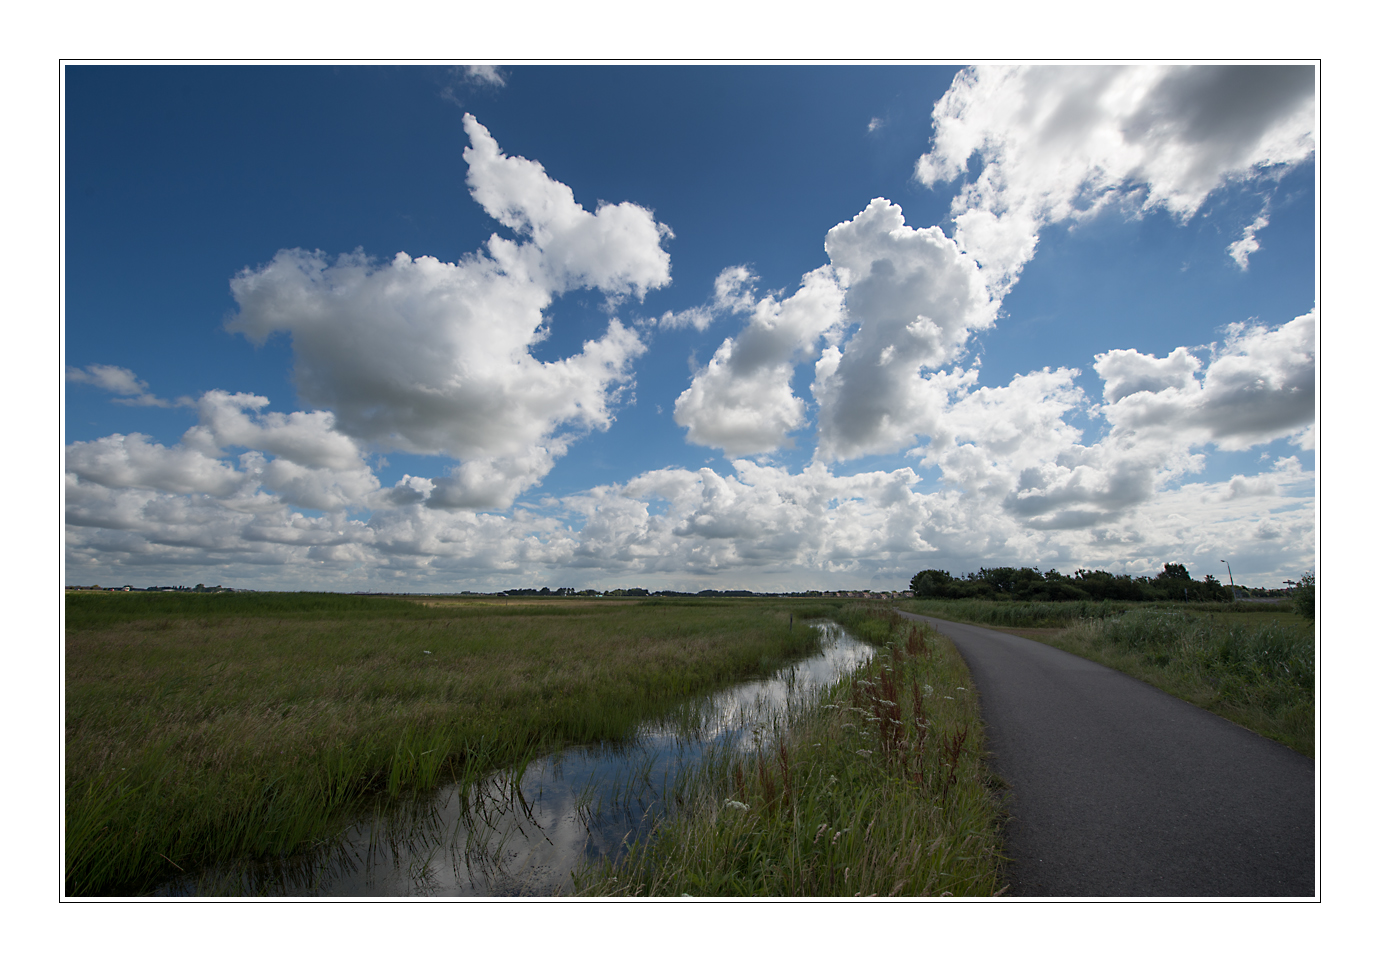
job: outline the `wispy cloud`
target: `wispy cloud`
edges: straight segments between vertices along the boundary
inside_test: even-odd
[[[758,278],[745,264],[724,268],[716,278],[714,285],[714,297],[708,302],[680,311],[667,311],[658,319],[641,322],[647,326],[653,325],[670,330],[690,328],[703,332],[720,316],[751,311],[756,302],[755,287]]]
[[[507,79],[502,69],[496,65],[487,64],[483,65],[468,65],[448,68],[445,81],[440,92],[441,98],[450,102],[463,109],[467,107],[463,93],[465,89],[500,89],[506,86]]]
[[[1250,255],[1259,250],[1261,246],[1256,237],[1256,233],[1269,225],[1269,202],[1253,222],[1244,229],[1242,237],[1227,247],[1227,253],[1243,272],[1247,270]]]
[[[146,406],[168,408],[195,404],[190,398],[180,397],[175,402],[160,398],[148,391],[148,384],[136,376],[131,369],[111,365],[93,364],[83,369],[67,368],[66,379],[71,382],[91,384],[118,396],[112,399],[116,403],[133,406]]]
[[[506,79],[499,67],[495,65],[468,65],[463,68],[466,79],[475,84],[502,87],[506,85]]]

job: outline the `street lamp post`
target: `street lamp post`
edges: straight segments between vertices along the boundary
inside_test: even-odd
[[[1231,571],[1230,564],[1224,559],[1220,559],[1222,564],[1223,563],[1227,565],[1229,574],[1229,579],[1233,592],[1233,597],[1235,600],[1236,592],[1234,582]]]

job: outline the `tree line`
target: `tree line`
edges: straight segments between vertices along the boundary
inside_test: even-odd
[[[1234,593],[1210,575],[1195,581],[1183,564],[1167,563],[1155,577],[1120,575],[1101,570],[1078,569],[1072,577],[1054,569],[1045,572],[1029,567],[987,567],[956,577],[938,568],[919,571],[909,584],[916,597],[961,598],[984,598],[998,600],[1055,601],[1095,600],[1132,601],[1232,601]]]

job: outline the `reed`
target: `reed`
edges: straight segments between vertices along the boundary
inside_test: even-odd
[[[946,639],[877,607],[856,606],[835,616],[856,636],[871,640],[877,651],[870,663],[817,697],[799,700],[764,725],[748,751],[718,751],[682,774],[652,830],[620,857],[589,865],[573,878],[575,894],[591,896],[987,896],[1001,893],[999,788],[983,762],[983,734],[976,696],[961,658]]]

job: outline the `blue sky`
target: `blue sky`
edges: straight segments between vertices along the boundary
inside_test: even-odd
[[[903,586],[917,569],[1013,564],[1153,573],[1167,560],[1255,585],[1273,586],[1314,566],[1315,199],[1313,68],[1138,67],[500,67],[66,67],[65,80],[66,582],[439,591],[527,586],[800,589]]]

